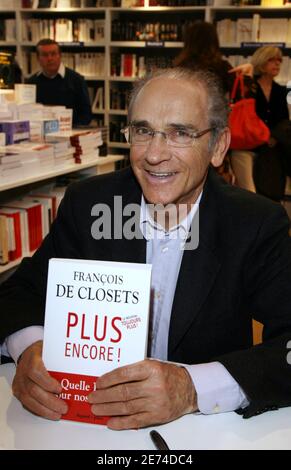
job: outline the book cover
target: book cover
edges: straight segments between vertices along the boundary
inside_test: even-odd
[[[14,120],[10,121],[4,121],[0,122],[0,132],[4,132],[6,135],[6,145],[18,143],[24,141],[28,141],[30,136],[30,128],[29,121],[21,120]]]
[[[61,398],[67,401],[69,408],[68,413],[62,419],[101,424],[106,424],[108,418],[103,416],[98,417],[92,414],[90,406],[87,401],[88,394],[94,390],[98,377],[118,367],[136,362],[144,359],[146,354],[150,288],[151,265],[143,264],[65,259],[50,259],[49,266],[45,316],[43,360],[47,369],[62,385]]]
[[[36,101],[36,85],[34,84],[15,84],[14,88],[15,92],[15,100],[17,104],[26,104],[35,103]]]

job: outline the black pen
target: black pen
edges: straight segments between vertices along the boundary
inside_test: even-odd
[[[155,446],[158,450],[170,450],[167,444],[161,435],[156,430],[152,430],[151,432],[150,430],[150,436]]]

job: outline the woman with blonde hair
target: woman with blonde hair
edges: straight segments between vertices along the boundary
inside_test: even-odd
[[[258,188],[258,192],[266,193],[266,195],[274,199],[279,200],[282,192],[285,178],[284,173],[283,157],[278,150],[276,140],[272,134],[272,132],[281,121],[289,119],[288,109],[286,99],[286,88],[280,85],[274,80],[279,74],[282,61],[282,54],[279,48],[272,46],[264,46],[257,49],[253,55],[251,60],[251,64],[245,64],[234,69],[231,71],[252,74],[253,74],[254,82],[251,91],[251,95],[256,99],[256,110],[257,114],[265,123],[271,131],[271,137],[267,145],[261,146],[252,151],[244,150],[233,151],[231,160],[232,166],[234,172],[239,186],[252,191],[256,191],[255,183],[253,177],[253,169],[254,159],[257,152],[264,153],[265,161],[266,165],[270,163],[267,159],[270,153],[269,148],[275,148],[271,156],[273,163],[273,175],[270,174],[270,182],[265,184],[271,186],[262,191]],[[260,178],[260,171],[264,171],[264,168],[257,168],[256,172],[259,180]],[[281,181],[277,181],[279,177]]]
[[[256,83],[256,89],[255,93],[256,101],[256,111],[259,116],[271,130],[283,119],[288,119],[289,115],[286,99],[286,88],[274,81],[275,77],[279,75],[282,61],[282,53],[280,49],[274,46],[264,46],[257,49],[254,54],[251,61],[253,68],[253,72]]]

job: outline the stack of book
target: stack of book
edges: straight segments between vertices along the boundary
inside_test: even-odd
[[[3,256],[2,265],[4,260],[13,261],[36,250],[40,244],[43,238],[47,233],[47,225],[44,218],[48,216],[42,205],[28,198],[24,198],[19,200],[14,200],[6,203],[4,207],[0,207],[0,215],[6,218],[6,221],[1,221],[4,227],[6,222],[5,230],[7,235],[7,240],[1,243],[2,247],[6,247],[6,249],[2,248]]]
[[[30,125],[29,121],[13,120],[9,121],[0,121],[0,132],[5,133],[6,137],[6,145],[17,143],[29,140],[30,134]]]
[[[1,103],[0,101],[0,128],[7,122],[20,121],[31,121],[54,120],[59,120],[59,125],[58,130],[70,130],[72,127],[72,109],[69,109],[64,106],[47,106],[37,103],[29,103],[18,104],[15,102],[11,102]],[[7,132],[11,132],[13,131],[8,129]],[[55,133],[57,130],[54,126]],[[11,129],[13,126],[10,125]],[[14,127],[16,127],[15,123]]]
[[[35,142],[42,142],[44,141],[47,134],[59,131],[59,120],[57,119],[41,119],[39,120],[31,120],[30,123],[30,141]]]
[[[64,187],[58,188],[49,188],[39,189],[20,199],[9,201],[0,207],[0,265],[19,259],[24,256],[29,256],[38,248],[44,238],[48,233],[52,223],[56,215],[58,207],[65,191]]]
[[[33,142],[23,142],[19,144],[9,145],[0,149],[0,176],[2,181],[12,181],[16,179],[40,174],[40,173],[54,168],[54,147],[51,145],[41,143],[37,144]]]
[[[55,166],[59,167],[63,165],[66,165],[75,163],[74,152],[75,154],[75,149],[68,140],[59,140],[55,139],[57,140],[53,140],[49,143],[53,146],[54,154],[54,160]]]
[[[66,132],[53,133],[46,136],[46,140],[48,143],[58,141],[64,141],[70,143],[74,148],[74,157],[76,163],[84,163],[93,159],[99,156],[99,148],[103,143],[102,137],[102,133],[101,129],[95,129],[79,130],[74,130]]]
[[[59,131],[64,131],[72,129],[72,119],[73,111],[63,106],[46,106],[35,102],[36,98],[36,86],[28,84],[16,84],[14,90],[0,90],[0,133],[3,132],[6,134],[6,145],[16,143],[30,138],[29,133],[31,130],[33,141],[43,140],[46,133]]]

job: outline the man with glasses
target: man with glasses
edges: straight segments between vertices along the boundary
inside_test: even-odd
[[[26,82],[37,86],[37,102],[46,105],[61,105],[73,109],[73,125],[76,126],[89,124],[91,120],[91,108],[87,85],[84,79],[80,74],[69,68],[63,65],[60,47],[58,43],[51,39],[41,39],[36,46],[36,51],[37,57],[41,70],[30,77]]]
[[[67,409],[67,404],[55,395],[61,392],[60,384],[47,373],[41,359],[41,327],[31,327],[43,324],[47,261],[50,257],[100,259],[131,262],[147,262],[152,264],[152,295],[148,353],[150,359],[114,370],[98,379],[97,389],[88,396],[94,414],[111,416],[107,425],[113,429],[137,428],[170,421],[188,413],[199,411],[206,414],[240,409],[245,418],[291,403],[291,367],[287,360],[287,343],[291,337],[291,288],[291,249],[288,234],[289,223],[283,208],[266,199],[228,185],[211,169],[221,164],[229,146],[228,108],[217,79],[209,73],[176,68],[158,71],[136,85],[129,105],[129,125],[123,132],[130,144],[131,169],[77,183],[68,189],[50,234],[33,258],[24,262],[15,275],[3,285],[0,291],[0,303],[3,319],[0,325],[0,341],[18,364],[13,386],[14,393],[28,409],[39,415],[57,420]],[[139,227],[142,237],[96,240],[91,237],[91,210],[98,200],[112,207],[115,195],[121,195],[123,207],[134,203],[140,206]],[[252,347],[252,317],[265,324],[264,344]],[[190,247],[187,242],[195,225],[200,239]]]

